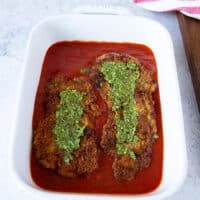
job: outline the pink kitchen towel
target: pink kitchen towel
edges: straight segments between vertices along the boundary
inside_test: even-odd
[[[186,15],[200,20],[200,0],[133,0],[133,2],[137,4],[137,5],[149,10],[154,11],[162,12],[171,11],[179,11],[184,14]]]

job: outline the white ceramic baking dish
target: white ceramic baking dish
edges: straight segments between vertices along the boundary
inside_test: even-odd
[[[112,10],[110,15],[106,10],[101,10],[101,14],[93,13],[97,11],[92,9],[93,14],[71,14],[49,18],[44,20],[35,27],[32,32],[29,39],[27,51],[25,58],[25,65],[23,73],[23,78],[20,93],[20,98],[18,101],[18,109],[9,159],[10,165],[10,171],[17,185],[21,186],[24,190],[32,196],[36,196],[39,199],[52,199],[56,200],[69,199],[71,200],[76,199],[114,199],[123,198],[119,195],[96,195],[82,194],[60,193],[45,191],[36,186],[31,178],[30,171],[30,154],[32,131],[32,119],[35,97],[40,75],[42,65],[46,51],[55,42],[66,40],[83,40],[129,42],[145,44],[153,50],[157,64],[158,72],[158,79],[160,91],[161,105],[163,122],[164,144],[164,160],[162,181],[159,187],[154,191],[148,194],[124,196],[123,199],[161,199],[172,194],[179,188],[185,178],[187,165],[186,158],[186,149],[180,96],[173,47],[170,36],[164,27],[158,23],[147,18],[130,15],[124,15],[121,9]],[[91,10],[86,10],[86,12],[91,12]],[[112,15],[117,13],[121,15]]]

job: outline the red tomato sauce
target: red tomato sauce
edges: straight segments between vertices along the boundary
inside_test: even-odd
[[[31,151],[31,159],[30,161],[31,173],[33,181],[40,187],[46,190],[61,192],[86,193],[120,194],[139,194],[151,192],[158,187],[162,179],[163,157],[163,138],[162,125],[161,110],[159,92],[159,87],[153,95],[155,106],[159,138],[153,147],[152,161],[150,167],[140,172],[136,175],[136,178],[130,181],[117,181],[114,177],[112,168],[113,158],[101,152],[99,156],[99,168],[92,173],[87,177],[79,177],[72,179],[65,178],[57,174],[53,171],[45,168],[38,163],[34,155],[33,151]],[[33,118],[33,130],[37,127],[38,123],[44,116],[44,104],[45,92],[44,92],[46,83],[51,79],[51,77],[58,73],[62,73],[71,78],[73,78],[80,75],[80,69],[87,67],[95,60],[95,58],[103,54],[112,52],[121,53],[125,53],[135,57],[140,61],[143,66],[155,72],[154,78],[157,83],[157,73],[156,62],[152,51],[146,46],[140,44],[124,43],[102,42],[63,41],[55,44],[50,47],[47,52],[44,61],[36,97]],[[106,121],[104,117],[102,117],[96,121],[96,132],[100,136],[103,125]],[[102,109],[105,109],[105,105],[102,104]]]

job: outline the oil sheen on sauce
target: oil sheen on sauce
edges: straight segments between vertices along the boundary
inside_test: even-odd
[[[112,168],[113,159],[102,152],[99,154],[99,168],[87,177],[79,177],[72,179],[66,178],[59,175],[54,172],[43,167],[37,162],[33,152],[31,152],[31,173],[33,181],[40,187],[46,190],[61,192],[86,193],[118,194],[141,194],[150,192],[156,189],[160,183],[162,178],[163,156],[163,142],[162,123],[159,90],[158,88],[153,96],[155,104],[156,116],[159,138],[154,145],[153,148],[152,162],[149,168],[145,169],[137,174],[135,179],[128,181],[118,181],[114,178]],[[37,127],[38,123],[44,116],[44,94],[45,86],[49,79],[58,73],[62,73],[66,75],[70,78],[73,78],[80,75],[80,69],[89,66],[95,59],[97,57],[103,54],[112,52],[128,54],[137,58],[143,66],[155,72],[154,78],[157,83],[157,71],[155,58],[151,50],[146,46],[140,44],[124,43],[98,42],[64,41],[55,44],[50,47],[47,52],[44,61],[36,97],[33,118],[33,130]],[[100,137],[103,124],[106,120],[106,119],[102,117],[96,122],[96,132]],[[105,105],[101,104],[101,109],[105,109]]]

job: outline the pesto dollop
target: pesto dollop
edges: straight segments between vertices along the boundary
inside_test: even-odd
[[[112,101],[113,105],[112,106],[112,110],[115,114],[115,121],[117,129],[117,142],[116,146],[118,155],[125,155],[125,154],[129,155],[133,159],[137,159],[133,150],[132,150],[134,145],[140,140],[135,134],[136,129],[138,122],[138,113],[136,109],[136,104],[134,98],[134,93],[136,82],[140,75],[139,67],[134,63],[130,62],[126,63],[120,62],[104,62],[102,65],[101,71],[103,74],[106,81],[110,84],[111,88],[108,93],[108,95]]]
[[[78,149],[80,145],[80,137],[83,136],[85,127],[80,125],[80,121],[83,114],[83,108],[81,104],[81,101],[84,95],[84,94],[72,89],[67,88],[69,89],[67,89],[61,92],[60,93],[60,103],[58,109],[56,113],[56,124],[54,130],[53,130],[56,136],[56,141],[59,148],[65,151],[65,155],[64,160],[67,164],[68,163],[73,159],[72,155],[74,151]]]

